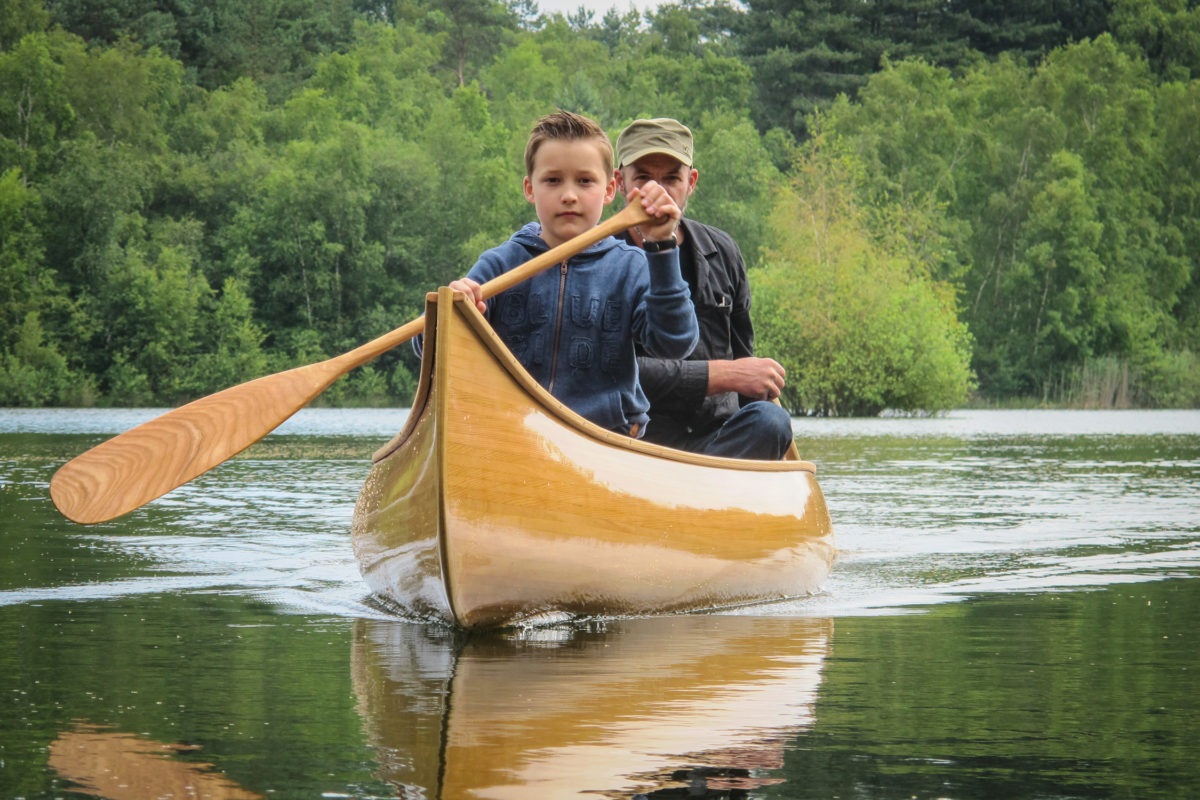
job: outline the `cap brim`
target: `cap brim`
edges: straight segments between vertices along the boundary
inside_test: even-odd
[[[661,154],[670,156],[686,166],[690,168],[692,164],[691,160],[684,157],[681,153],[665,148],[652,146],[638,150],[626,157],[621,159],[620,164],[621,167],[627,166],[648,155],[655,154]]]

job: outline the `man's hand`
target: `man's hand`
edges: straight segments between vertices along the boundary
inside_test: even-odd
[[[469,299],[473,300],[481,313],[486,313],[487,309],[486,303],[483,297],[481,285],[472,279],[466,277],[452,281],[448,287],[453,290],[465,293]]]
[[[665,189],[655,181],[649,181],[639,189],[634,189],[627,197],[627,202],[631,202],[636,195],[641,194],[643,208],[655,219],[639,226],[643,240],[657,241],[668,239],[677,229],[682,213],[678,206]]]
[[[779,363],[770,358],[747,357],[733,360],[713,360],[708,362],[709,377],[708,382],[708,396],[732,391],[747,397],[764,400],[773,400],[779,396],[785,384],[786,371]]]

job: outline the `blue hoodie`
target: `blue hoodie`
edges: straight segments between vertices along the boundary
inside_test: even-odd
[[[698,327],[688,287],[681,277],[678,248],[662,253],[649,253],[609,236],[554,268],[550,268],[488,300],[488,319],[494,329],[534,379],[570,408],[601,427],[629,434],[635,424],[640,437],[648,421],[649,402],[640,385],[635,354],[635,340],[649,353],[662,358],[686,358],[698,341]],[[533,221],[514,234],[508,242],[483,253],[466,276],[482,284],[550,249],[540,237],[541,225]]]

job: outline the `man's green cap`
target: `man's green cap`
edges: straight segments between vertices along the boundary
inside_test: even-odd
[[[671,118],[637,119],[621,132],[617,141],[617,157],[618,167],[629,165],[648,154],[661,153],[673,157],[689,168],[693,165],[693,134],[686,126]]]

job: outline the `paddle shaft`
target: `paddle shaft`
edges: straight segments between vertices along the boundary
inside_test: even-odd
[[[792,439],[783,457],[784,460],[792,460],[797,461],[801,460],[794,434],[793,433]],[[781,407],[783,406],[778,398],[773,398],[772,402]]]
[[[188,403],[108,440],[69,461],[54,474],[50,486],[51,499],[64,516],[78,523],[89,524],[110,520],[150,502],[225,461],[271,432],[347,372],[406,342],[424,330],[424,318],[419,318],[340,356],[249,381]],[[604,238],[652,219],[636,201],[599,225],[482,285],[483,298],[489,298],[559,263]]]
[[[586,232],[484,283],[481,288],[483,298],[488,299],[527,280],[535,275],[561,263],[594,243],[652,219],[639,204],[631,204],[607,220]],[[331,361],[342,361],[347,365],[340,375],[411,339],[424,329],[424,317],[418,317],[402,326]]]

